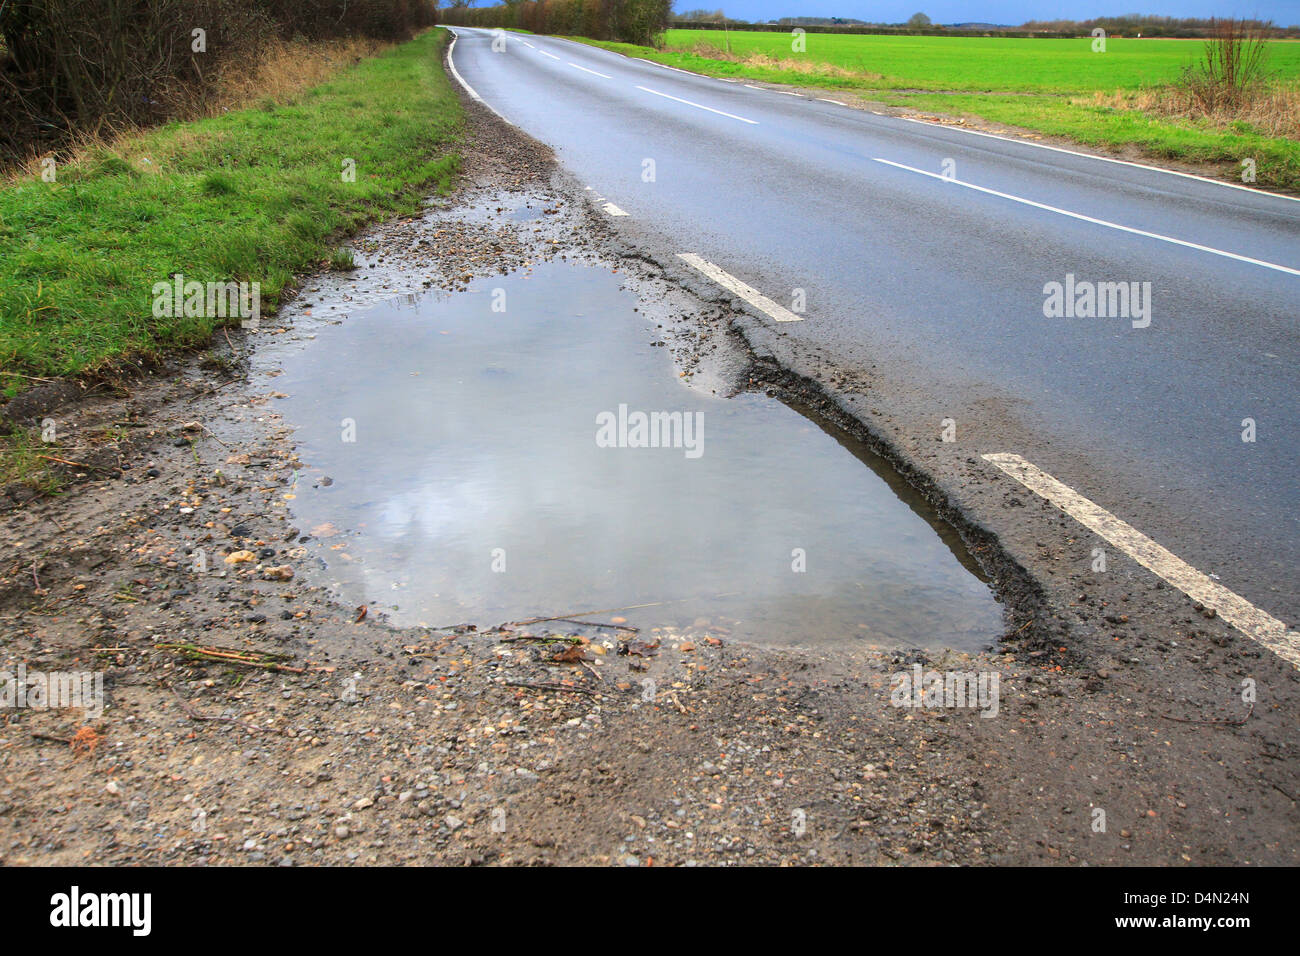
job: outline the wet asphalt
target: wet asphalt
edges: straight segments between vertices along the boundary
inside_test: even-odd
[[[1293,625],[1300,615],[1294,570],[1300,565],[1300,475],[1293,464],[1300,435],[1299,402],[1300,201],[820,101],[836,93],[793,95],[692,75],[556,38],[511,35],[494,51],[491,33],[460,28],[452,59],[461,77],[500,115],[555,149],[562,166],[629,215],[610,220],[623,237],[663,263],[693,251],[789,308],[802,289],[805,321],[780,326],[782,361],[798,372],[824,380],[827,368],[869,370],[879,389],[904,394],[914,428],[938,430],[950,416],[971,456],[1008,451],[1027,458],[1262,608]],[[1047,317],[1044,288],[1071,275],[1078,281],[1150,283],[1150,325],[1138,317]],[[682,279],[716,298],[718,289],[683,268]],[[1254,420],[1255,442],[1242,441],[1244,419]]]

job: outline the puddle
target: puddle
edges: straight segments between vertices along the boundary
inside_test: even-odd
[[[349,603],[387,611],[396,625],[496,624],[613,608],[592,621],[621,616],[634,626],[700,629],[765,644],[821,644],[853,640],[884,647],[986,649],[1002,631],[1001,608],[950,530],[871,454],[852,439],[760,393],[722,397],[681,377],[655,323],[610,270],[551,262],[523,275],[476,280],[465,293],[398,299],[317,328],[308,346],[284,352],[276,388],[290,396],[276,405],[295,432],[303,462],[290,507],[325,580]],[[638,447],[638,413],[682,413],[661,433],[670,447]]]

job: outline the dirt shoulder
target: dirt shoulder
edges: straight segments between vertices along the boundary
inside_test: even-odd
[[[51,498],[9,488],[0,500],[0,670],[102,672],[106,706],[101,716],[37,707],[0,710],[0,864],[280,864],[590,863],[623,865],[1049,863],[1296,863],[1296,675],[1176,594],[1157,595],[1138,569],[1117,568],[1101,587],[1067,569],[1086,566],[1091,543],[1011,487],[904,436],[906,419],[892,412],[868,429],[841,396],[786,371],[746,318],[718,300],[699,310],[755,341],[752,378],[809,404],[875,442],[949,515],[993,575],[1009,608],[1008,641],[983,656],[760,649],[706,627],[652,635],[545,620],[500,631],[395,629],[367,609],[340,605],[322,584],[303,529],[293,526],[288,502],[302,467],[256,354],[333,313],[406,291],[461,288],[470,276],[522,268],[557,255],[607,263],[645,284],[673,278],[619,243],[542,148],[468,103],[472,124],[464,187],[451,203],[371,230],[356,242],[364,268],[350,277],[319,276],[258,336],[220,335],[205,362],[181,359],[128,380],[31,391],[4,412],[29,424],[53,418],[69,455],[70,491]],[[998,711],[890,706],[892,676],[913,669],[999,674]],[[544,222],[514,222],[489,200],[503,194],[546,206]],[[702,339],[684,326],[673,347],[685,364]],[[1031,515],[1009,537],[996,532],[1006,507]],[[1259,702],[1247,713],[1237,686],[1247,676],[1258,682]],[[842,369],[839,390],[870,395],[871,384]],[[1105,832],[1094,831],[1095,808],[1107,811]]]

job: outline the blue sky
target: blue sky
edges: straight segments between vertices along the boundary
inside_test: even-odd
[[[1137,11],[1159,15],[1201,17],[1218,16],[1261,17],[1285,25],[1300,24],[1300,0],[675,0],[675,9],[680,12],[691,9],[723,9],[729,16],[747,20],[766,20],[789,16],[839,16],[877,22],[901,22],[917,11],[925,12],[935,22],[986,22],[1018,24],[1030,19],[1081,19]]]

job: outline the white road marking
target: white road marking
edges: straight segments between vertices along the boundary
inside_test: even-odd
[[[796,92],[779,90],[771,90],[771,92],[777,93],[783,95],[788,95],[802,98],[804,95]]]
[[[540,53],[558,61],[562,58],[543,49],[535,48]]]
[[[610,76],[582,66],[569,61],[568,65],[578,69],[606,79],[612,79],[612,77]]]
[[[670,66],[665,64],[639,57],[628,57],[634,59],[680,73],[698,77],[702,77],[706,75]]]
[[[847,106],[847,104],[843,102],[827,98],[819,98],[818,97],[819,101],[831,103],[842,106]]]
[[[998,453],[982,457],[1107,541],[1189,597],[1214,610],[1229,624],[1300,670],[1300,633],[1290,631],[1286,625],[1197,570],[1139,531],[1016,454]]]
[[[730,118],[744,122],[751,125],[759,125],[756,121],[739,116],[709,107],[665,93],[642,86],[637,86],[637,89],[663,97],[697,108]]]
[[[765,89],[764,87],[758,86],[751,84],[744,84],[745,87],[750,89],[759,90],[761,91]]]
[[[511,125],[515,125],[496,109],[486,102],[468,82],[461,76],[454,63],[454,50],[459,34],[452,30],[453,39],[448,49],[448,63],[454,77],[473,99],[481,103],[500,119]]]
[[[605,202],[603,207],[608,215],[616,217],[628,216],[628,213],[623,210],[612,202]]]
[[[793,313],[745,283],[695,254],[691,253],[678,253],[678,257],[719,285],[746,301],[778,322],[802,321],[803,317]]]
[[[1300,202],[1300,197],[1291,196],[1180,171],[1078,151],[1042,143],[1034,142],[953,125],[932,122],[912,117],[897,117],[906,121],[934,127],[956,130],[974,135],[997,139],[1002,141],[1044,149],[1076,156],[1158,172],[1231,188],[1247,191],[1258,195]]]
[[[1089,216],[992,189],[877,157],[875,161],[943,181],[1090,223],[1145,237],[1154,239],[1293,275],[1300,276],[1300,270],[1203,245]]]

